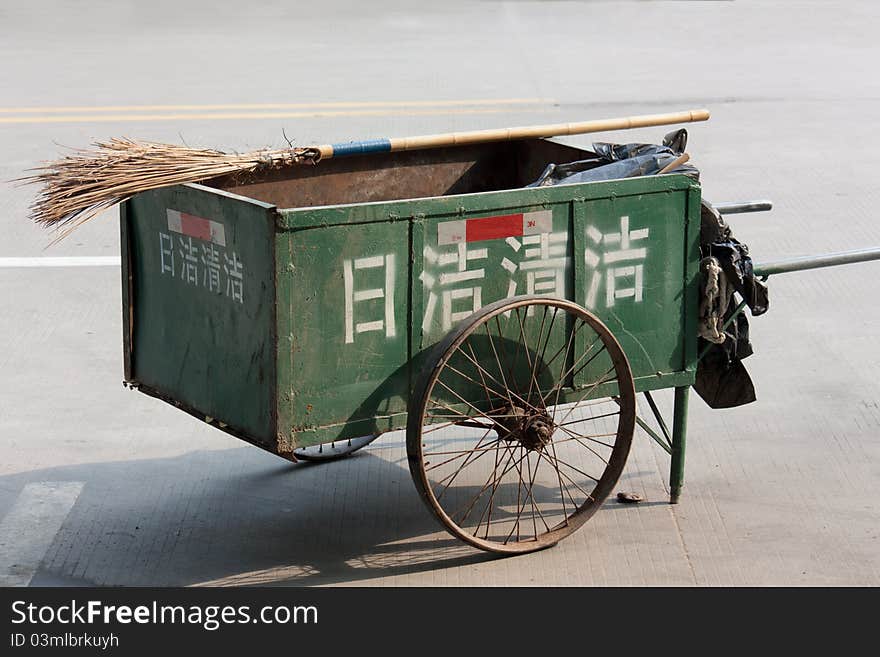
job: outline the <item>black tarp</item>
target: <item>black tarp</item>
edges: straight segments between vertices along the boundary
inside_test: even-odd
[[[680,129],[665,135],[662,145],[634,143],[628,144],[594,143],[591,157],[574,162],[562,164],[549,164],[538,179],[526,187],[536,187],[608,180],[650,175],[654,175],[673,162],[683,153],[687,143],[687,133],[685,129]],[[696,167],[687,162],[666,173],[682,173],[699,181],[699,172]]]

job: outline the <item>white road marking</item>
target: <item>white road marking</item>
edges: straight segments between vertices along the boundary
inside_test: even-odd
[[[19,586],[28,586],[56,535],[82,490],[84,482],[41,482],[27,484],[19,495],[12,508],[0,522],[0,586],[6,587]]]
[[[0,268],[63,267],[95,267],[112,266],[117,267],[121,265],[121,258],[117,256],[77,256],[73,257],[0,257]]]
[[[205,111],[228,110],[278,110],[301,109],[356,108],[383,107],[440,107],[464,105],[545,104],[553,105],[557,102],[553,99],[535,98],[511,98],[507,99],[462,99],[440,100],[388,101],[361,101],[290,103],[250,103],[179,105],[131,105],[97,106],[47,107],[34,107],[0,108],[0,114],[40,113],[132,112],[155,111]]]

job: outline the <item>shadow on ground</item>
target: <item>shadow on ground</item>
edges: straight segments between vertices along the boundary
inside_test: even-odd
[[[290,464],[250,447],[216,451],[196,451],[173,458],[88,464],[53,468],[0,477],[0,490],[14,496],[31,481],[83,481],[84,489],[48,551],[32,585],[111,585],[134,586],[210,585],[314,585],[344,583],[458,566],[494,558],[466,546],[443,532],[418,497],[399,448],[377,446],[337,462],[321,464]]]

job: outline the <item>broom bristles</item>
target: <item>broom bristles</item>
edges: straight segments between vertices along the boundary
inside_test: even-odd
[[[315,164],[320,156],[314,148],[295,148],[256,151],[242,154],[121,138],[113,138],[105,142],[96,142],[93,149],[76,149],[70,154],[30,170],[37,173],[18,179],[23,183],[39,184],[43,186],[30,208],[30,219],[41,225],[63,231],[58,240],[96,215],[142,192],[171,185],[195,182],[230,174],[243,174],[306,163]]]

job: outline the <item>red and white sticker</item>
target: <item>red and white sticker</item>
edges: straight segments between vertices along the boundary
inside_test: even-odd
[[[225,228],[222,223],[170,209],[166,209],[167,223],[170,231],[213,243],[225,247],[226,243]]]
[[[488,217],[445,222],[438,224],[438,245],[446,245],[464,242],[473,242],[553,232],[552,210],[540,211]]]

